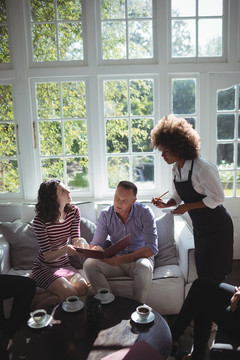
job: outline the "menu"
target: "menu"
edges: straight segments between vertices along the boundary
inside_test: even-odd
[[[93,258],[100,259],[107,258],[111,257],[115,255],[121,251],[126,247],[130,245],[130,236],[129,234],[123,238],[107,248],[106,250],[102,251],[89,249],[85,249],[76,247],[75,248],[80,254],[87,258]]]

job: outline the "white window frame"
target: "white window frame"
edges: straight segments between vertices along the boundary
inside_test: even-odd
[[[172,58],[172,27],[171,4],[171,0],[168,3],[168,45],[169,43],[168,50],[168,62],[173,64],[178,63],[214,63],[218,62],[219,63],[227,61],[227,50],[228,28],[228,4],[227,0],[223,0],[223,4],[222,27],[222,56],[216,57],[201,57],[197,56],[191,57],[186,57]],[[196,53],[198,53],[198,27],[197,23],[198,19],[198,9],[196,9],[196,16],[189,17],[189,19],[194,19],[196,22],[195,27],[196,25]],[[198,0],[195,0],[197,7]],[[213,16],[209,16],[209,18],[213,18]]]

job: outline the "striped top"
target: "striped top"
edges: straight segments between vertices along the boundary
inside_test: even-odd
[[[61,247],[69,243],[70,237],[73,239],[80,237],[80,209],[73,205],[73,211],[69,212],[66,216],[64,222],[60,223],[51,223],[49,222],[45,223],[37,214],[33,222],[36,237],[40,248],[38,256],[34,263],[33,267],[39,263],[46,264],[51,267],[60,267],[66,264],[69,260],[67,253],[56,260],[49,262],[45,260],[44,254],[48,253],[48,252],[57,250]]]

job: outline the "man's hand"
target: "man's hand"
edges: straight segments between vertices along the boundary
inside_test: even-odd
[[[184,204],[180,205],[175,209],[171,211],[173,213],[171,214],[176,214],[181,215],[188,211],[188,207],[187,205],[189,204]]]
[[[240,287],[235,287],[235,293],[232,297],[230,301],[230,308],[232,312],[234,312],[238,306],[240,301]]]
[[[117,255],[113,256],[112,257],[103,259],[102,261],[110,265],[115,266],[120,265],[122,263],[121,260],[121,256]]]
[[[104,251],[103,248],[97,245],[94,245],[90,246],[90,248],[91,250]]]

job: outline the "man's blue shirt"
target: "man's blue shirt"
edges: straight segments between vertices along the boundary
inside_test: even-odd
[[[145,246],[149,247],[155,256],[158,252],[157,241],[157,231],[153,212],[147,205],[136,202],[132,205],[127,223],[125,225],[118,216],[114,209],[114,205],[102,210],[98,219],[97,226],[91,245],[98,245],[104,248],[107,237],[109,234],[112,245],[128,234],[130,234],[130,245],[118,254],[126,254],[131,253]]]

